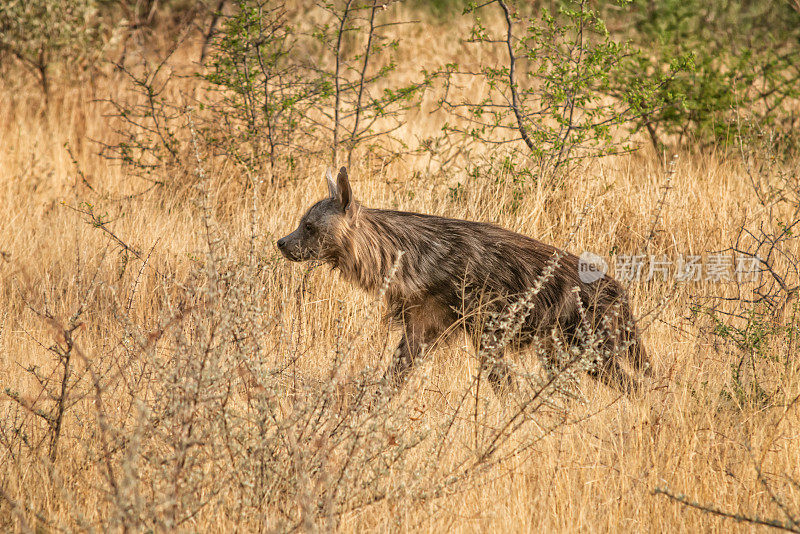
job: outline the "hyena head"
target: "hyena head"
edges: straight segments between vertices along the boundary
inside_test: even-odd
[[[342,167],[339,171],[336,182],[334,182],[329,168],[326,174],[329,192],[329,197],[314,204],[302,218],[296,230],[277,241],[277,245],[283,255],[291,261],[328,260],[335,258],[335,237],[338,236],[355,207],[349,182],[346,168]]]

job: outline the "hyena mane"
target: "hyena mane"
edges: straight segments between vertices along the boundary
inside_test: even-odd
[[[624,289],[618,282],[607,276],[585,283],[579,275],[579,258],[552,246],[491,224],[446,218],[432,215],[364,207],[353,199],[347,173],[343,166],[335,183],[328,177],[329,197],[312,206],[304,216],[297,230],[277,242],[286,258],[296,261],[315,259],[327,262],[347,280],[367,291],[376,292],[391,275],[385,295],[389,317],[403,329],[403,335],[387,377],[397,385],[401,383],[424,347],[444,338],[461,326],[467,329],[478,346],[492,314],[496,317],[528,291],[528,315],[515,342],[519,346],[559,336],[567,344],[575,343],[582,328],[604,333],[601,346],[606,357],[590,370],[590,375],[626,392],[637,384],[619,365],[623,355],[637,372],[647,369],[646,357]],[[536,294],[530,295],[530,288],[539,281],[549,264],[553,271]],[[488,375],[500,385],[508,376],[496,369]]]

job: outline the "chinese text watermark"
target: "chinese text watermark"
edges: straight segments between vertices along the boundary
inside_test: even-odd
[[[678,282],[755,282],[762,271],[763,262],[757,257],[741,254],[714,253],[703,255],[678,255],[670,257],[666,255],[622,254],[612,257],[613,275],[619,282],[630,282],[660,280],[664,281],[671,280]],[[590,252],[582,252],[578,262],[578,274],[583,283],[591,283],[602,278],[609,272],[608,264],[602,257]]]

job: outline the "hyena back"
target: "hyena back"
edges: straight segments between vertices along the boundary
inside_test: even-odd
[[[586,284],[579,276],[578,257],[520,234],[489,224],[400,211],[366,208],[353,199],[346,168],[342,166],[335,183],[328,171],[329,197],[314,204],[302,218],[297,229],[276,243],[286,259],[294,261],[320,260],[339,270],[346,279],[367,291],[377,291],[394,268],[385,296],[391,317],[403,327],[403,335],[387,377],[397,386],[401,385],[422,350],[453,331],[457,325],[467,328],[478,345],[485,338],[479,330],[487,326],[485,311],[500,313],[543,278],[542,273],[549,265],[555,269],[529,303],[532,312],[528,315],[515,342],[520,346],[558,334],[567,345],[574,343],[587,323],[592,332],[603,332],[600,353],[606,356],[588,372],[595,378],[622,391],[630,391],[638,383],[620,367],[620,357],[625,356],[636,372],[647,370],[647,357],[636,330],[634,319],[623,286],[607,276]],[[498,387],[507,378],[499,367],[488,374]]]

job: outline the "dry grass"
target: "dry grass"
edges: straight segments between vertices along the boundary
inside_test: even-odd
[[[454,492],[422,499],[412,494],[343,514],[337,527],[342,530],[457,531],[750,531],[752,527],[691,510],[651,492],[661,486],[734,512],[780,517],[780,513],[756,477],[756,465],[766,474],[800,476],[797,408],[782,406],[800,393],[796,374],[782,378],[783,397],[773,407],[740,407],[724,396],[734,355],[710,342],[688,316],[693,295],[717,294],[719,287],[708,283],[674,285],[658,281],[633,283],[629,289],[638,315],[658,307],[658,313],[645,319],[645,343],[653,362],[654,379],[641,399],[631,400],[588,380],[581,385],[588,401],[570,406],[575,419],[538,441],[532,428],[514,435],[509,449],[521,452],[455,486]],[[206,257],[202,209],[184,197],[157,190],[132,198],[122,198],[143,188],[143,184],[97,156],[90,139],[109,138],[103,105],[92,101],[93,94],[109,94],[120,79],[112,75],[91,87],[65,87],[44,114],[36,87],[21,76],[3,86],[0,104],[0,248],[6,259],[0,261],[0,384],[31,400],[40,390],[24,368],[53,366],[47,348],[60,334],[28,307],[45,308],[63,325],[85,300],[88,308],[73,336],[88,361],[115,354],[125,329],[111,311],[129,305],[129,317],[146,330],[155,328],[182,285],[190,285],[195,258]],[[572,251],[635,253],[643,250],[665,178],[656,157],[644,153],[599,161],[573,174],[559,193],[528,186],[520,199],[508,175],[468,179],[463,172],[439,179],[424,172],[425,161],[412,158],[385,168],[377,161],[360,161],[350,171],[356,196],[365,204],[493,222],[551,243],[562,244],[585,209],[587,214],[570,247]],[[386,366],[386,327],[365,320],[372,299],[340,281],[328,268],[312,269],[279,260],[273,240],[289,232],[307,206],[325,192],[322,160],[303,162],[302,170],[278,186],[259,184],[255,198],[258,217],[257,251],[264,268],[253,287],[265,322],[278,325],[264,335],[278,347],[297,354],[275,353],[276,361],[296,359],[288,374],[309,378],[326,376],[338,346],[355,339],[343,371],[353,377],[365,366]],[[743,218],[759,209],[738,162],[720,154],[680,153],[651,253],[705,253],[729,247]],[[0,450],[4,492],[28,512],[0,503],[0,525],[25,530],[17,512],[31,522],[33,510],[47,517],[48,524],[80,528],[68,503],[77,502],[82,513],[102,514],[108,502],[99,461],[93,456],[92,397],[79,398],[66,419],[54,479],[46,466],[35,467]],[[414,432],[422,425],[441,425],[449,402],[476,372],[474,360],[462,339],[437,351],[426,381],[415,384],[397,402],[410,403],[418,417],[401,422],[400,432]],[[228,243],[224,254],[233,261],[247,262],[253,195],[243,192],[224,158],[207,158],[205,165],[215,218]],[[70,208],[90,200],[98,213],[108,212],[113,232],[148,258],[147,263],[123,255],[108,237]],[[182,527],[191,530],[237,530],[236,520],[216,506],[206,508]],[[466,423],[451,436],[446,462],[469,456],[474,436]],[[418,113],[405,131],[406,141],[436,134],[440,118]],[[68,143],[94,192],[82,182],[66,149]],[[790,503],[800,503],[800,489],[786,486],[782,497]],[[459,52],[449,41],[425,61]],[[14,402],[0,396],[0,415],[10,419]],[[489,412],[502,412],[504,400],[487,395]],[[463,182],[465,196],[453,199],[449,188]],[[415,475],[401,466],[394,476],[413,480]],[[424,461],[412,453],[407,468]]]

